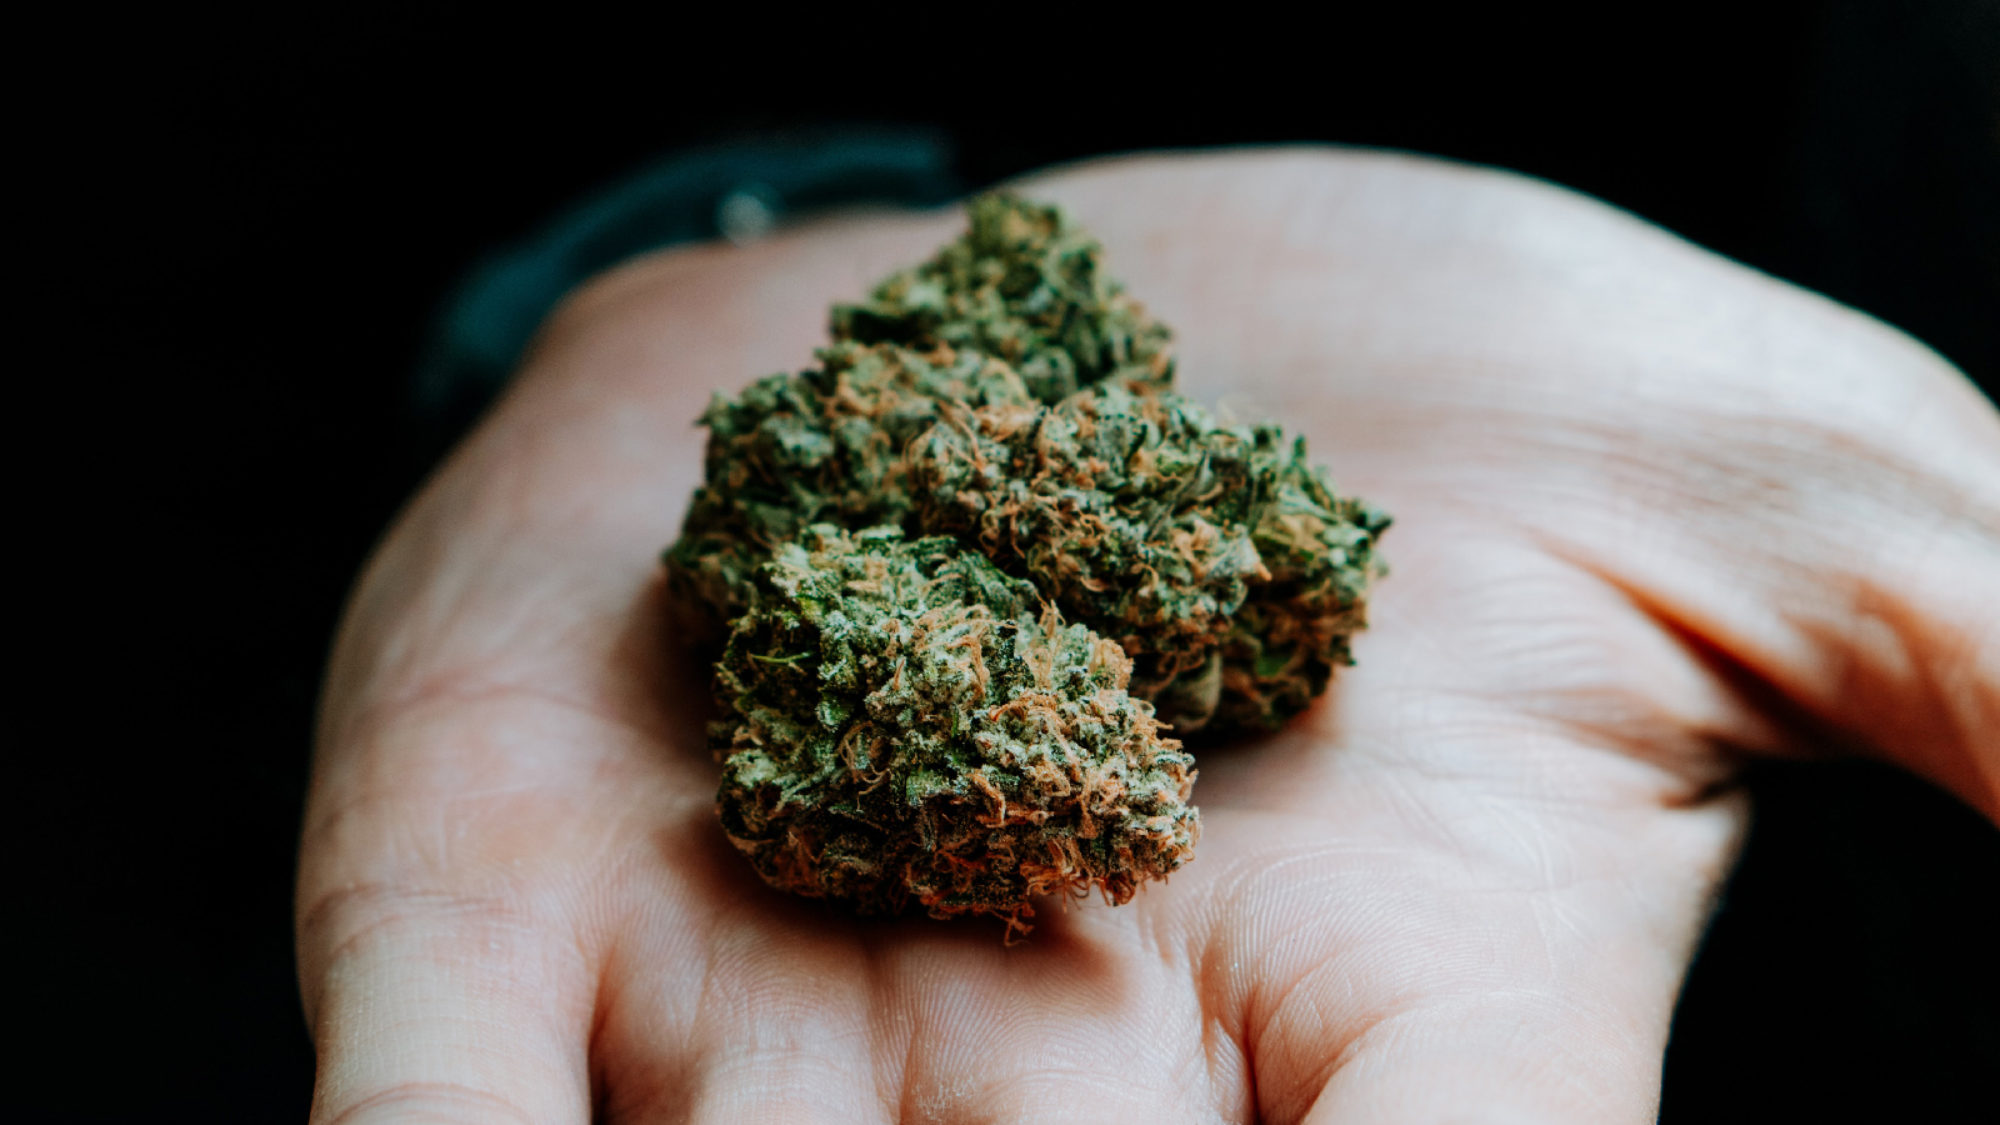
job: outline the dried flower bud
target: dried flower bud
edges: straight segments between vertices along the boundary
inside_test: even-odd
[[[1039,410],[1003,403],[943,412],[943,422],[918,437],[906,453],[915,500],[908,523],[924,534],[950,534],[987,554],[1009,573],[1023,574],[1069,617],[1120,643],[1136,662],[1133,692],[1150,699],[1183,675],[1204,669],[1253,585],[1269,578],[1251,533],[1275,498],[1284,445],[1276,427],[1228,427],[1217,424],[1206,411],[1170,390],[1111,381]],[[1182,724],[1206,718],[1197,705],[1169,718]]]
[[[709,429],[704,484],[697,489],[680,538],[665,555],[670,584],[683,603],[715,618],[719,626],[744,608],[752,574],[776,548],[819,521],[854,529],[902,522],[909,505],[902,450],[937,421],[941,410],[994,405],[1024,408],[1033,401],[1006,364],[974,352],[937,347],[923,355],[897,346],[838,343],[817,353],[822,366],[795,375],[777,374],[758,380],[733,401],[717,394],[700,421]]]
[[[721,821],[772,885],[882,913],[916,902],[938,917],[985,912],[1025,931],[1032,894],[1101,892],[1114,904],[1186,861],[1198,833],[1189,756],[1159,729],[1234,731],[1274,728],[1321,693],[1361,627],[1387,515],[1337,492],[1277,425],[1226,426],[1173,390],[1168,334],[1099,269],[1100,248],[1051,209],[995,195],[972,203],[972,231],[927,263],[887,279],[863,305],[835,308],[835,341],[809,371],[771,376],[709,406],[705,481],[665,562],[677,600],[729,631],[717,678]]]
[[[879,284],[864,304],[835,306],[831,325],[835,337],[868,343],[887,341],[922,347],[939,343],[992,355],[1012,365],[1038,400],[1052,404],[1085,386],[1115,376],[1166,382],[1171,379],[1170,331],[1154,320],[1102,270],[1100,243],[1070,224],[1059,208],[1028,203],[1006,194],[989,194],[969,204],[970,231],[923,265],[901,271]]]
[[[854,534],[821,524],[781,547],[757,573],[750,607],[735,623],[717,675],[726,715],[712,731],[725,770],[719,802],[723,827],[769,883],[808,896],[850,900],[863,913],[893,912],[914,901],[939,918],[971,913],[995,914],[1024,932],[1030,895],[1100,892],[1113,904],[1127,901],[1142,881],[1164,876],[1184,863],[1199,833],[1198,813],[1187,802],[1195,771],[1176,741],[1161,738],[1150,706],[1124,691],[1129,665],[1121,647],[1043,607],[1033,587],[945,538],[908,539],[887,527]]]

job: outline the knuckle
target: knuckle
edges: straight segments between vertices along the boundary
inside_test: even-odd
[[[417,923],[426,929],[520,929],[525,923],[519,908],[503,898],[444,889],[429,889],[384,882],[358,882],[330,888],[314,896],[300,911],[299,929],[302,942],[309,942],[335,956]]]

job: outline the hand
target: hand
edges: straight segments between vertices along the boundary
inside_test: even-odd
[[[1747,811],[1732,778],[1743,756],[1858,748],[1908,765],[2000,817],[2000,419],[1951,368],[1868,319],[1708,255],[1622,214],[1520,178],[1389,155],[1292,153],[1103,163],[1025,184],[1104,236],[1112,269],[1179,332],[1186,391],[1304,431],[1340,483],[1395,513],[1371,627],[1327,700],[1273,739],[1202,756],[1203,842],[1192,865],[1123,908],[1046,906],[1028,943],[1006,949],[998,924],[862,920],[763,888],[713,823],[715,772],[699,730],[704,679],[666,626],[656,563],[700,470],[699,412],[710,392],[808,362],[827,304],[953,236],[953,216],[839,221],[742,249],[708,247],[649,258],[595,282],[556,316],[514,389],[406,510],[359,583],[329,677],[298,892],[302,987],[321,1059],[315,1121],[724,1122],[1648,1122],[1675,995]]]

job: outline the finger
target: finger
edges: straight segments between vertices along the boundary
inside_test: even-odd
[[[885,1034],[871,995],[870,948],[854,934],[851,921],[831,916],[816,904],[786,901],[760,888],[721,885],[721,879],[748,877],[748,870],[732,870],[698,895],[665,895],[638,922],[606,968],[610,987],[600,1036],[606,1119],[615,1125],[757,1121],[784,1124],[893,1121],[893,1103],[876,1071]],[[701,829],[712,829],[711,817],[702,817]]]
[[[904,1076],[903,1119],[923,1121],[1089,1123],[1208,1123],[1251,1118],[1247,1074],[1235,1045],[1206,1021],[1178,943],[1164,939],[1154,917],[1135,904],[1112,909],[1096,903],[1045,910],[1030,938],[1014,947],[981,949],[975,959],[957,942],[922,943],[908,949],[897,964],[898,1000],[910,1014],[914,1047]],[[1169,888],[1154,886],[1145,895],[1164,895]]]
[[[305,913],[301,925],[301,962],[319,1067],[310,1120],[321,1125],[390,1125],[394,1123],[581,1123],[589,1121],[591,1096],[586,1056],[591,1000],[575,952],[565,955],[540,925],[495,904],[438,894],[403,894],[363,888],[335,893]]]
[[[1620,815],[1597,829],[1551,833],[1531,823],[1544,809],[1514,817],[1487,802],[1439,811],[1478,836],[1529,840],[1518,859],[1502,862],[1467,851],[1412,852],[1385,863],[1378,850],[1351,841],[1372,839],[1365,812],[1349,817],[1354,835],[1324,838],[1315,846],[1278,842],[1280,860],[1225,856],[1211,876],[1235,888],[1208,961],[1231,968],[1218,974],[1217,1011],[1240,1034],[1251,1061],[1259,1111],[1265,1121],[1401,1125],[1412,1122],[1536,1122],[1540,1125],[1636,1125],[1656,1119],[1661,1063],[1675,998],[1709,901],[1741,825],[1741,801],[1733,796],[1710,807]]]
[[[1043,920],[1029,941],[1008,948],[999,925],[942,927],[923,919],[896,924],[837,918],[810,904],[779,902],[727,911],[701,933],[676,938],[663,926],[657,943],[620,949],[619,986],[602,1030],[609,1121],[621,1125],[666,1121],[879,1122],[1207,1122],[1248,1118],[1247,1077],[1232,1046],[1209,1036],[1182,970],[1127,954],[1142,938],[1130,911],[1079,910]],[[1219,1080],[1212,1072],[1210,1049],[1237,1061]]]

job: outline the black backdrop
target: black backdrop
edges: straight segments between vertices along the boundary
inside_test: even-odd
[[[1053,161],[1144,147],[1311,139],[1406,148],[1521,169],[1598,195],[1739,259],[1885,317],[1943,351],[1993,393],[2000,364],[2000,4],[1941,2],[1663,6],[1655,14],[1578,22],[1491,13],[1470,24],[1430,9],[1406,19],[1328,7],[1309,25],[1241,11],[1225,26],[1088,25],[1045,10],[981,10],[970,29],[829,13],[796,22],[772,11],[627,29],[569,10],[506,29],[421,12],[380,23],[334,12],[78,26],[21,47],[62,61],[62,75],[16,103],[33,148],[15,176],[49,193],[18,215],[30,243],[49,243],[21,339],[54,338],[61,361],[26,363],[17,385],[57,395],[65,453],[35,458],[19,493],[49,582],[22,587],[31,613],[55,608],[60,627],[35,646],[16,793],[35,948],[21,960],[33,1036],[46,1056],[0,1094],[8,1120],[265,1121],[303,1118],[313,1069],[291,976],[289,894],[316,679],[344,589],[375,535],[465,419],[410,410],[409,379],[441,300],[468,265],[606,179],[677,149],[857,122],[928,126],[952,150],[951,173],[969,188]],[[1973,1121],[2000,1069],[2000,833],[1929,787],[1869,766],[1760,770],[1755,833],[1684,996],[1668,1061],[1664,1121]]]

